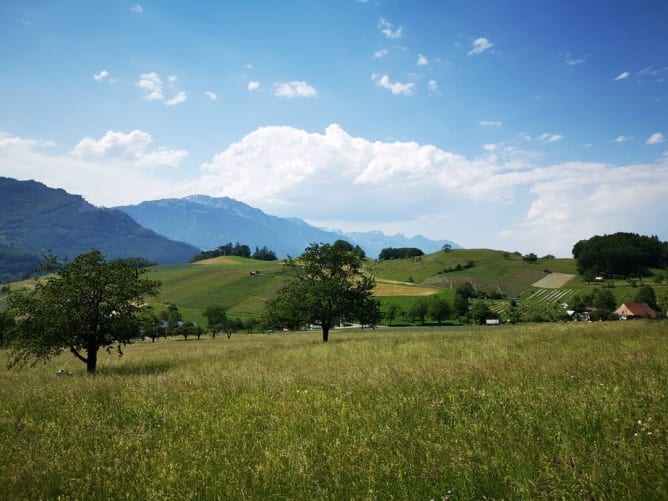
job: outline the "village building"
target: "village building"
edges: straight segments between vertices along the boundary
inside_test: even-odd
[[[614,313],[618,314],[620,319],[645,318],[645,317],[654,318],[656,317],[656,312],[646,303],[623,303]]]

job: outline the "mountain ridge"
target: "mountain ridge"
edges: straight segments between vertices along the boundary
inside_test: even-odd
[[[69,194],[65,190],[49,187],[34,180],[22,181],[10,178],[0,177],[0,277],[4,280],[14,276],[19,272],[15,269],[10,273],[3,267],[11,261],[15,264],[20,254],[26,262],[35,262],[31,257],[52,253],[60,259],[70,259],[93,248],[98,249],[111,259],[122,257],[140,257],[163,264],[188,262],[200,249],[182,242],[176,242],[140,225],[126,213],[113,209],[95,207],[79,195]]]
[[[229,242],[238,242],[248,245],[252,248],[266,246],[282,257],[299,255],[307,245],[313,242],[331,243],[339,239],[344,239],[355,245],[359,245],[371,257],[376,257],[384,247],[419,247],[427,254],[448,245],[452,248],[461,248],[457,243],[447,240],[434,241],[420,235],[408,237],[402,234],[388,235],[378,231],[346,233],[340,230],[332,230],[316,227],[299,218],[293,217],[284,218],[268,214],[243,202],[227,197],[212,197],[205,195],[190,195],[186,197],[145,201],[135,205],[120,206],[116,208],[127,213],[141,224],[172,239],[186,242],[209,251]]]

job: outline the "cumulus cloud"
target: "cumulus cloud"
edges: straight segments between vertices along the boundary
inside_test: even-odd
[[[664,141],[664,137],[662,133],[658,132],[657,132],[653,134],[646,140],[646,144],[651,145],[659,144],[663,142]]]
[[[435,95],[439,94],[439,86],[438,81],[434,79],[430,79],[428,82],[428,89],[430,93],[430,94]]]
[[[621,143],[626,142],[632,139],[630,136],[627,136],[621,135],[619,136],[612,141],[616,143]]]
[[[69,155],[60,155],[47,148],[48,142],[0,134],[0,163],[3,175],[24,179],[31,178],[84,195],[94,203],[112,205],[198,193],[214,196],[231,196],[276,215],[301,217],[324,226],[425,234],[433,238],[450,238],[462,244],[568,256],[573,243],[596,234],[630,231],[668,237],[668,156],[650,164],[618,165],[584,162],[541,165],[539,157],[521,149],[522,141],[484,145],[482,158],[471,158],[428,144],[406,141],[388,142],[353,136],[334,123],[321,132],[311,132],[291,127],[262,127],[239,139],[201,165],[199,175],[188,179],[160,178],[158,168],[146,169],[141,166],[178,165],[188,152],[155,147],[151,135],[138,129],[127,133],[109,131],[99,139],[84,138]]]
[[[152,140],[150,135],[142,131],[133,131],[126,133],[109,131],[98,140],[87,138],[78,143],[70,153],[59,153],[52,148],[53,142],[18,137],[0,133],[0,163],[3,175],[22,180],[33,179],[44,183],[51,187],[63,188],[72,193],[84,195],[89,202],[99,205],[110,206],[133,203],[177,194],[180,184],[162,178],[160,166],[177,166],[187,155],[187,151],[162,148],[151,150]]]
[[[484,127],[493,127],[497,128],[502,126],[504,124],[500,121],[480,120],[479,124]]]
[[[386,49],[379,49],[373,53],[373,57],[377,59],[381,58],[387,55],[390,52]]]
[[[147,152],[146,148],[154,142],[150,134],[140,130],[134,130],[128,133],[109,131],[98,140],[88,137],[81,140],[74,148],[71,153],[75,157],[91,159],[118,159],[134,161],[140,166],[157,166],[161,165],[172,166],[178,166],[183,158],[187,156],[188,152],[181,150],[172,150],[164,148]]]
[[[163,82],[160,76],[154,72],[140,74],[140,80],[136,84],[144,93],[143,97],[145,100],[152,101],[156,100],[161,102],[164,98],[163,89]]]
[[[624,71],[616,76],[613,80],[616,81],[624,80],[630,76],[630,73],[626,71]]]
[[[490,42],[487,38],[481,37],[473,41],[471,50],[467,53],[469,56],[473,55],[477,55],[482,53],[492,48],[494,44]]]
[[[260,85],[260,82],[256,81],[250,81],[247,86],[249,92],[250,91],[251,92],[256,90],[259,89]]]
[[[393,95],[400,95],[409,96],[413,94],[415,89],[415,83],[409,83],[391,82],[388,75],[384,75],[372,74],[371,79],[380,87],[390,90]]]
[[[187,96],[186,92],[182,91],[180,91],[174,96],[172,98],[165,101],[165,105],[170,106],[172,106],[180,104],[186,101],[187,100]]]
[[[559,141],[564,137],[560,134],[542,133],[537,139],[541,142],[546,143],[550,143]]]
[[[275,84],[274,95],[278,97],[289,98],[304,97],[308,98],[317,97],[317,90],[304,81],[293,81],[291,82],[284,82]],[[249,91],[250,89],[250,83],[249,85]]]
[[[666,214],[664,198],[668,198],[668,162],[646,165],[617,166],[608,164],[574,163],[540,166],[535,161],[540,158],[510,145],[484,145],[486,157],[473,159],[426,144],[407,141],[385,142],[350,136],[341,126],[332,124],[322,133],[313,133],[290,127],[263,127],[247,135],[202,165],[203,177],[187,187],[188,191],[235,197],[273,213],[299,216],[327,224],[365,219],[368,229],[392,229],[408,232],[441,228],[443,214],[467,212],[467,224],[448,226],[448,234],[440,237],[477,241],[487,232],[497,248],[519,249],[568,255],[574,242],[597,233],[632,230],[636,219],[654,203]],[[522,212],[520,219],[504,215],[503,207],[511,204]],[[494,210],[498,217],[493,224],[488,218],[489,210]],[[359,200],[364,200],[364,216],[359,214]],[[668,228],[645,229],[654,234]]]
[[[425,66],[429,64],[429,61],[427,57],[420,53],[418,56],[417,63],[415,63],[419,66]]]
[[[205,91],[204,94],[212,101],[217,101],[218,99],[217,95],[214,92],[210,91]]]
[[[378,27],[381,32],[386,38],[391,39],[396,39],[401,38],[402,34],[402,27],[395,29],[392,24],[387,21],[383,18],[381,18],[378,23]]]
[[[131,11],[135,13],[141,13],[143,12],[143,8],[141,5],[137,4],[136,4],[131,7],[130,8]]]
[[[93,75],[94,80],[98,81],[102,81],[110,77],[110,75],[108,71],[107,70],[103,70],[98,73]]]
[[[167,78],[167,90],[171,93],[175,93],[172,97],[167,99],[165,95],[165,86],[162,77],[156,72],[142,73],[136,84],[143,92],[143,98],[148,101],[160,101],[167,106],[172,106],[180,104],[187,100],[187,95],[185,91],[175,91],[175,84],[178,79],[176,75],[169,75]]]

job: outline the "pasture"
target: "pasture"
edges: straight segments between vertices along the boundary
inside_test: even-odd
[[[286,499],[401,499],[566,498],[665,499],[668,495],[668,330],[665,322],[624,322],[423,329],[334,330],[329,344],[322,344],[319,332],[235,335],[229,340],[139,342],[126,348],[124,357],[102,354],[97,375],[88,377],[82,364],[66,353],[46,365],[0,372],[0,487],[4,499],[181,499],[185,498]],[[68,374],[56,377],[56,369],[64,369]],[[0,362],[6,362],[7,353],[0,351]]]

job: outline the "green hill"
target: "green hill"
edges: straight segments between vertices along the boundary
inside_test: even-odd
[[[511,296],[517,296],[546,275],[546,271],[576,274],[576,265],[574,259],[539,259],[533,264],[526,261],[519,255],[502,251],[483,249],[457,249],[446,252],[442,251],[411,259],[384,261],[368,265],[368,270],[377,277],[418,283],[424,285],[453,290],[459,285],[468,282],[472,283],[477,290],[488,292],[495,292]]]
[[[505,298],[489,301],[491,309],[503,319],[508,317],[511,306],[511,298],[516,297],[517,307],[525,319],[538,318],[548,319],[557,318],[564,310],[563,303],[568,303],[576,293],[601,287],[601,284],[586,284],[578,277],[574,277],[576,264],[574,259],[540,259],[535,263],[529,263],[519,255],[501,251],[480,249],[466,250],[439,251],[414,259],[383,261],[365,260],[365,271],[376,277],[375,295],[384,303],[392,301],[407,311],[417,298],[438,294],[452,301],[456,286],[470,281],[477,290],[486,294],[501,293]],[[176,304],[186,320],[192,320],[204,325],[203,310],[210,304],[222,304],[231,317],[246,319],[258,316],[266,302],[285,281],[282,261],[271,262],[235,257],[220,257],[195,263],[172,265],[160,265],[150,269],[150,278],[161,280],[163,285],[159,296],[151,301],[151,306],[158,312],[170,303]],[[620,304],[624,301],[632,301],[637,293],[636,285],[625,281],[607,284]],[[668,286],[657,281],[651,281],[660,303],[668,303]],[[27,282],[12,287],[26,286]]]
[[[418,258],[378,262],[371,260],[366,260],[365,271],[374,275],[377,280],[377,295],[381,300],[392,297],[402,304],[409,304],[413,299],[397,299],[418,297],[442,292],[446,297],[453,295],[453,289],[462,283],[471,282],[481,291],[500,291],[510,297],[531,289],[531,284],[546,276],[545,269],[566,273],[575,273],[575,262],[568,259],[549,259],[530,264],[519,256],[492,250],[452,250],[448,252],[441,251]],[[202,321],[201,312],[208,304],[217,303],[226,307],[232,316],[246,318],[256,315],[262,308],[264,303],[284,282],[282,262],[268,262],[236,257],[222,257],[183,265],[164,265],[153,268],[154,278],[163,281],[162,291],[154,304],[158,309],[171,302],[177,305],[187,318]],[[459,263],[462,267],[472,260],[475,264],[471,268],[445,273],[443,269],[456,268]]]

